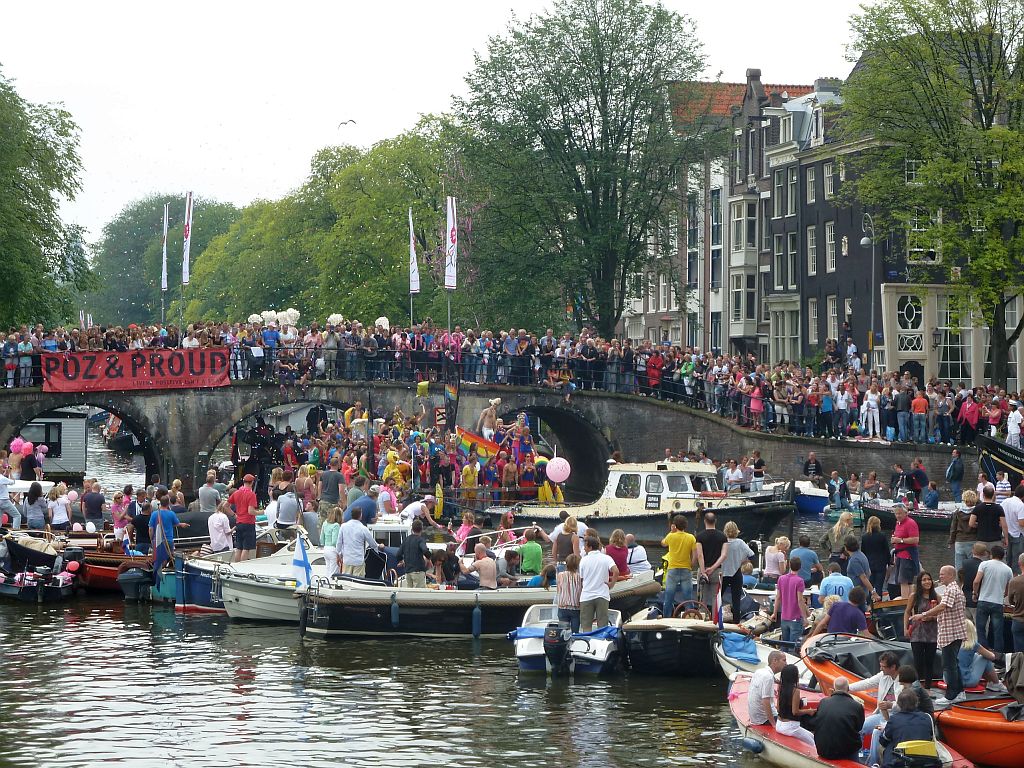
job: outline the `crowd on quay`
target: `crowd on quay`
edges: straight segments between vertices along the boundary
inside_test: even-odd
[[[750,355],[731,355],[672,343],[603,338],[587,327],[577,334],[534,333],[514,328],[498,331],[439,327],[429,319],[410,327],[393,326],[385,321],[364,325],[355,320],[298,325],[273,321],[251,322],[241,323],[196,322],[183,328],[172,325],[43,329],[41,325],[12,328],[0,350],[6,368],[6,387],[39,385],[41,378],[40,354],[45,351],[129,351],[134,349],[231,347],[231,374],[235,379],[262,378],[278,381],[282,387],[305,386],[317,379],[408,381],[438,380],[453,375],[466,384],[503,384],[555,388],[569,396],[576,391],[599,390],[645,396],[678,402],[716,414],[754,430],[839,439],[854,437],[909,443],[971,444],[980,430],[1019,448],[1024,402],[1019,393],[940,380],[919,381],[908,373],[867,371],[853,339],[827,341],[821,363],[815,369],[788,360],[771,366]]]

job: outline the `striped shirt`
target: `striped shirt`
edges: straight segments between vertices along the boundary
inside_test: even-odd
[[[558,608],[565,609],[580,609],[580,597],[582,590],[582,579],[579,574],[568,571],[563,571],[557,574],[556,583],[556,604]]]

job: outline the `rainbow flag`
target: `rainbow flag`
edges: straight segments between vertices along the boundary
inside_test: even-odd
[[[456,385],[452,384],[445,384],[445,397],[446,401],[452,401],[457,400],[458,396],[458,389]]]
[[[491,458],[497,456],[500,447],[495,443],[473,433],[466,431],[460,427],[456,427],[457,442],[458,442],[457,448],[461,456],[468,457],[473,447],[475,446],[477,455],[481,465]]]

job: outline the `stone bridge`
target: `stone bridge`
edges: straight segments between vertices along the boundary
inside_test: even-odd
[[[618,449],[627,461],[654,460],[664,455],[664,449],[706,450],[711,457],[734,457],[760,448],[772,476],[789,479],[799,475],[807,452],[814,449],[827,469],[864,472],[875,470],[887,482],[890,464],[923,455],[931,477],[941,481],[948,458],[947,446],[897,446],[764,435],[739,428],[720,418],[677,404],[642,397],[602,392],[578,392],[568,405],[559,394],[542,389],[501,386],[463,385],[459,393],[458,424],[472,430],[490,398],[501,398],[499,413],[507,422],[523,411],[539,417],[547,427],[546,436],[574,466],[570,486],[591,494],[603,487],[608,457]],[[47,393],[35,388],[0,390],[0,444],[7,445],[25,424],[48,411],[73,405],[93,405],[118,415],[141,440],[149,474],[156,472],[166,479],[180,478],[185,489],[194,489],[195,477],[206,470],[196,458],[213,450],[239,422],[275,406],[302,401],[344,408],[359,400],[366,404],[371,398],[376,414],[400,407],[405,414],[418,413],[422,404],[432,417],[433,408],[444,405],[442,386],[432,385],[427,397],[418,397],[413,385],[387,382],[316,382],[303,394],[292,388],[284,394],[276,384],[237,380],[229,386],[216,388],[147,390],[77,394]],[[976,471],[976,453],[965,452],[969,480]]]

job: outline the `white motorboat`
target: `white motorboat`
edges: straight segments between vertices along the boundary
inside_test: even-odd
[[[771,645],[755,639],[747,644],[748,648],[752,645],[757,657],[756,663],[752,658],[746,657],[740,658],[728,654],[725,648],[724,638],[720,637],[715,640],[714,650],[717,661],[724,674],[731,679],[738,673],[752,674],[758,669],[767,665],[768,656],[774,650],[782,650]],[[812,682],[813,675],[798,657],[786,652],[786,663],[796,665],[800,673],[800,684],[808,685]]]
[[[589,632],[573,634],[564,624],[559,624],[557,607],[549,603],[530,606],[524,615],[521,626],[508,635],[513,642],[520,672],[544,672],[555,675],[589,674],[594,675],[612,672],[618,667],[622,656],[621,611],[609,610],[609,626],[600,629],[591,627]]]

